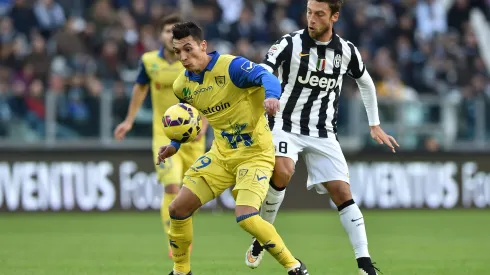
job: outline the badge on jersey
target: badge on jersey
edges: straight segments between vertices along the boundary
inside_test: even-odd
[[[239,178],[241,178],[245,176],[248,172],[248,169],[240,169],[239,172]]]
[[[326,59],[318,59],[317,64],[317,71],[324,71],[326,67]]]
[[[269,55],[267,56],[272,56],[278,51],[278,47],[275,45],[273,45],[269,50],[267,54]]]
[[[220,87],[225,87],[223,86],[227,83],[226,82],[225,76],[216,76],[215,78],[216,84]]]
[[[241,69],[247,72],[248,73],[249,73],[255,68],[256,64],[252,62],[247,60],[247,61],[242,64]]]
[[[254,181],[258,182],[259,184],[264,185],[266,183],[268,183],[268,180],[267,182],[268,177],[266,173],[259,169],[256,169],[256,171],[254,177]]]
[[[334,59],[334,66],[335,68],[339,68],[341,65],[342,58],[340,54],[337,54]]]

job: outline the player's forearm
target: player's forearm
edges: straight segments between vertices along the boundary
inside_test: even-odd
[[[362,76],[356,80],[356,82],[360,91],[361,97],[364,104],[366,110],[369,123],[369,126],[375,126],[380,124],[378,112],[378,106],[377,101],[376,90],[375,85],[372,79],[367,70],[366,70]]]
[[[202,125],[201,132],[205,135],[209,125],[208,121],[206,117],[202,116]]]
[[[279,81],[276,76],[272,75],[274,74],[263,72],[260,78],[260,82],[261,86],[263,86],[265,90],[265,97],[266,99],[270,98],[274,98],[279,99],[281,95],[281,85]]]
[[[128,121],[133,122],[135,118],[137,113],[141,107],[147,95],[148,87],[147,85],[136,84],[133,86],[133,90],[127,115],[126,117],[126,121]]]

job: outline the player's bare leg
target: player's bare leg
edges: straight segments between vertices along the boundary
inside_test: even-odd
[[[284,199],[286,188],[295,170],[295,164],[293,160],[287,157],[275,157],[275,165],[274,170],[268,191],[268,192],[260,210],[260,216],[266,221],[272,224],[274,223],[277,213]],[[247,266],[251,268],[257,268],[261,263],[264,253],[263,246],[254,237],[252,244],[248,249],[245,261]]]
[[[259,196],[251,190],[238,190],[236,201],[237,205],[235,209],[236,220],[240,227],[249,233],[262,243],[264,248],[284,267],[288,270],[288,275],[307,275],[308,273],[305,265],[294,257],[288,249],[272,224],[269,223],[260,217],[258,209],[261,203]],[[257,206],[250,206],[253,201],[257,201]]]
[[[191,191],[184,186],[179,192],[176,198],[169,206],[170,222],[169,239],[169,243],[172,249],[174,265],[173,270],[169,275],[191,275],[190,256],[190,247],[193,237],[192,214],[202,206],[200,199]]]
[[[171,202],[175,199],[180,189],[180,185],[178,184],[166,184],[164,189],[164,193],[160,210],[163,227],[165,234],[168,234],[170,227],[170,221],[169,206]],[[168,247],[168,257],[172,259],[172,251],[170,245]]]
[[[363,215],[358,206],[353,200],[349,184],[343,181],[338,180],[336,181],[330,181],[323,184],[327,189],[332,200],[338,208],[342,225],[347,233],[354,250],[359,270],[359,275],[377,275],[376,271],[377,269],[372,263],[368,249],[368,244],[366,232]]]

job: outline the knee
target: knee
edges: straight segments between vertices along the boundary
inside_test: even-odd
[[[168,184],[166,185],[165,186],[165,193],[170,194],[177,194],[179,192],[180,188],[181,187],[177,184]]]
[[[179,204],[179,202],[175,200],[171,202],[168,209],[170,217],[177,217],[181,218],[188,217],[192,215],[192,211],[187,207],[184,206],[186,205]]]

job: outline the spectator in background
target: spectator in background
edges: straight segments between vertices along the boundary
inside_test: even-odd
[[[51,96],[56,94],[58,123],[58,136],[73,137],[99,134],[100,96],[103,92],[113,92],[113,113],[118,117],[118,104],[126,104],[124,83],[134,81],[139,59],[143,52],[158,49],[156,22],[163,16],[182,8],[185,17],[201,23],[209,43],[209,48],[244,56],[256,62],[261,61],[270,45],[284,34],[305,26],[305,1],[299,0],[105,0],[0,0],[0,11],[9,14],[0,19],[0,83],[6,83],[10,93],[0,93],[0,126],[3,117],[26,119],[28,113],[31,127],[33,114],[39,120],[41,112],[34,112],[47,86]],[[475,35],[469,22],[471,10],[481,9],[489,19],[488,0],[455,0],[449,9],[444,8],[441,0],[366,0],[362,1],[347,1],[341,11],[344,15],[336,25],[336,31],[358,45],[362,56],[376,83],[380,98],[416,101],[422,95],[456,98],[461,108],[461,137],[474,138],[475,108],[477,101],[490,99],[490,77]],[[343,85],[339,118],[339,133],[349,119],[349,99],[359,95],[355,83],[347,78]],[[423,117],[425,121],[437,122],[437,108],[414,108],[408,119]],[[133,134],[144,137],[148,127],[143,122]],[[11,116],[2,116],[2,103],[7,102]],[[425,137],[420,136],[420,147],[424,147]],[[147,98],[145,107],[150,108],[151,98]],[[390,117],[390,110],[379,110]],[[490,131],[490,111],[487,126]]]
[[[14,4],[8,15],[8,17],[12,19],[14,28],[18,31],[26,36],[29,36],[31,30],[36,29],[39,27],[37,20],[34,14],[32,6],[28,4],[26,0],[15,0]]]
[[[31,46],[32,44],[31,54],[27,55],[25,59],[27,63],[32,64],[34,77],[38,78],[44,81],[46,81],[48,77],[50,68],[51,61],[51,57],[47,53],[45,40],[42,36],[38,34],[33,35]]]
[[[447,28],[447,19],[445,6],[441,0],[422,0],[417,2],[416,11],[417,28],[419,32],[421,37],[424,41],[429,39],[436,34],[441,34],[446,32]]]
[[[65,23],[65,16],[64,12],[62,8],[58,3],[53,0],[38,0],[34,5],[33,10],[37,20],[41,34],[45,37],[48,38],[57,30],[62,27]]]
[[[9,123],[12,117],[11,109],[9,103],[9,93],[8,89],[7,84],[6,82],[0,82],[0,137],[4,137],[8,135],[9,131]]]

